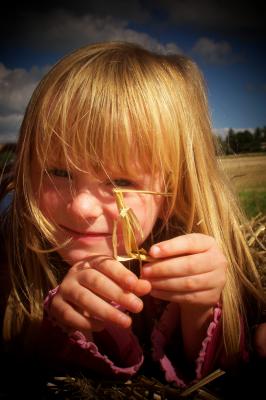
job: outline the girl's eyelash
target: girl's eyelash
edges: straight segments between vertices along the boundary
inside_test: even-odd
[[[72,173],[62,168],[50,168],[46,170],[46,171],[48,175],[51,175],[55,177],[72,179]],[[116,179],[111,179],[113,180],[107,182],[108,185],[111,185],[117,187],[131,187],[135,185],[136,184],[132,181],[128,179],[124,178],[118,178]]]
[[[47,170],[48,175],[52,175],[56,177],[68,178],[72,178],[71,173],[68,171],[63,169],[57,168],[52,168]]]
[[[123,178],[119,178],[117,179],[113,179],[112,182],[115,186],[121,187],[125,187],[132,186],[135,184],[133,182],[127,179]]]

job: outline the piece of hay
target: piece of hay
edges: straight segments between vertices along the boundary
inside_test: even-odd
[[[248,244],[255,263],[261,278],[261,281],[265,291],[266,291],[266,215],[260,213],[246,223],[242,228],[246,239]]]
[[[137,193],[151,195],[167,196],[171,196],[171,193],[160,192],[141,190],[114,188],[113,191],[115,198],[119,214],[118,220],[114,222],[112,242],[113,246],[113,254],[115,259],[119,261],[126,261],[135,259],[139,261],[141,270],[143,260],[144,261],[153,261],[154,259],[147,254],[146,250],[142,248],[139,250],[136,237],[138,233],[142,239],[143,238],[143,234],[141,226],[134,212],[131,208],[126,206],[123,193]],[[122,234],[126,255],[118,255],[117,252],[118,241],[117,240],[117,226],[119,221],[121,222],[122,230]]]

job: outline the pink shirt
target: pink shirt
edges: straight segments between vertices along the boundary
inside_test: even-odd
[[[105,376],[129,377],[135,374],[141,367],[145,359],[142,346],[143,338],[148,343],[153,361],[158,364],[163,373],[167,382],[173,382],[182,388],[200,379],[211,372],[216,368],[223,368],[226,364],[226,358],[223,351],[218,353],[217,349],[221,347],[222,335],[221,316],[222,312],[219,306],[215,307],[212,320],[208,328],[196,361],[192,380],[185,375],[184,368],[184,361],[179,319],[179,313],[177,304],[158,301],[150,296],[144,296],[144,309],[141,315],[133,315],[133,329],[123,329],[112,324],[108,324],[104,330],[93,334],[93,338],[87,339],[79,330],[70,335],[65,332],[53,322],[49,315],[49,308],[51,300],[58,288],[51,290],[45,301],[45,317],[43,323],[43,333],[40,345],[42,353],[46,356],[48,361],[58,365],[86,368]],[[246,361],[247,353],[244,348],[244,340],[242,340],[242,358]]]

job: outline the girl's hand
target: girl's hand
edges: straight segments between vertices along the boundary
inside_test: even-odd
[[[102,330],[106,322],[111,322],[125,328],[129,327],[131,323],[131,317],[120,310],[115,306],[119,305],[131,312],[136,313],[140,312],[143,307],[142,301],[139,297],[148,293],[151,289],[150,283],[146,280],[138,279],[136,275],[116,260],[106,257],[100,256],[96,256],[90,260],[80,262],[71,267],[60,285],[56,294],[52,300],[50,310],[53,318],[59,326],[70,332],[74,330],[79,330],[85,333]],[[111,305],[113,301],[115,305]]]
[[[196,305],[205,307],[213,306],[219,301],[226,279],[226,270],[227,262],[225,257],[213,238],[207,235],[194,233],[181,236],[162,242],[152,246],[149,253],[153,258],[158,258],[158,262],[154,262],[144,265],[142,273],[142,278],[150,280],[152,288],[151,295],[157,298],[186,305]]]
[[[254,346],[255,350],[259,357],[266,358],[266,324],[265,322],[256,326],[254,337]]]

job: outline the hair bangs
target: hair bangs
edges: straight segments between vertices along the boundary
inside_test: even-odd
[[[163,175],[169,172],[169,161],[163,150],[163,138],[167,141],[167,136],[162,133],[168,130],[171,123],[171,111],[167,106],[167,100],[163,111],[161,103],[158,101],[161,91],[157,81],[147,86],[145,73],[148,73],[138,64],[134,64],[130,70],[128,65],[119,60],[115,62],[95,62],[87,65],[86,69],[76,72],[75,79],[70,75],[63,83],[59,80],[50,90],[43,105],[43,110],[39,123],[42,134],[36,136],[34,147],[39,150],[38,158],[44,164],[48,162],[66,165],[70,168],[77,168],[83,170],[91,170],[96,174],[101,173],[103,169],[126,173],[132,175],[136,170],[136,165],[140,166],[142,171],[154,174],[159,172]]]

